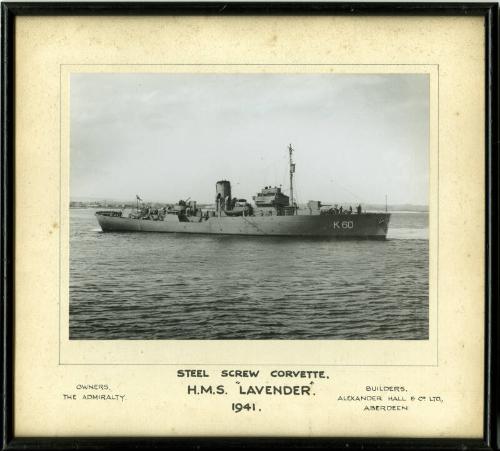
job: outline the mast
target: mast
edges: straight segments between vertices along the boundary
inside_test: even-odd
[[[293,150],[291,143],[288,148],[289,152],[289,163],[290,169],[289,167],[290,185],[290,200],[291,204],[294,209],[294,214],[295,212],[295,207],[293,193],[293,175],[295,171],[295,165],[293,162],[292,156]]]

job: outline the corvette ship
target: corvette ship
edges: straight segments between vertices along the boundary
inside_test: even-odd
[[[386,239],[390,218],[390,213],[380,213],[364,212],[360,206],[346,208],[323,204],[319,201],[309,201],[306,208],[299,208],[294,200],[293,193],[293,181],[295,166],[292,156],[294,149],[289,145],[289,167],[290,187],[289,196],[285,195],[280,187],[266,186],[253,197],[253,204],[245,199],[232,197],[231,184],[228,180],[217,181],[215,188],[215,204],[208,206],[199,206],[196,201],[184,200],[164,208],[154,209],[139,203],[141,199],[137,196],[137,208],[125,217],[122,211],[99,211],[95,213],[98,222],[103,232],[154,232],[235,235],[280,236],[367,239]]]

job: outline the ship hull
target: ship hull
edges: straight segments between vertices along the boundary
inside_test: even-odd
[[[213,217],[196,222],[181,222],[176,215],[169,215],[166,220],[160,221],[112,216],[100,213],[95,214],[103,232],[142,232],[179,233],[229,235],[268,236],[286,236],[309,237],[386,239],[390,217],[389,213],[369,213],[342,215],[307,215],[281,216]]]

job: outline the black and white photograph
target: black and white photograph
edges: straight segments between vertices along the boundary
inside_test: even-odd
[[[429,340],[429,200],[430,82],[428,73],[210,73],[74,72],[70,78],[70,244],[69,339],[75,340]]]

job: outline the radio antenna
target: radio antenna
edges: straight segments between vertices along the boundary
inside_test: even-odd
[[[294,148],[293,150],[291,143],[288,147],[289,153],[289,164],[290,190],[290,201],[293,208],[294,213],[295,215],[295,206],[293,192],[293,175],[295,171],[295,163],[293,163],[292,152],[293,154]]]

